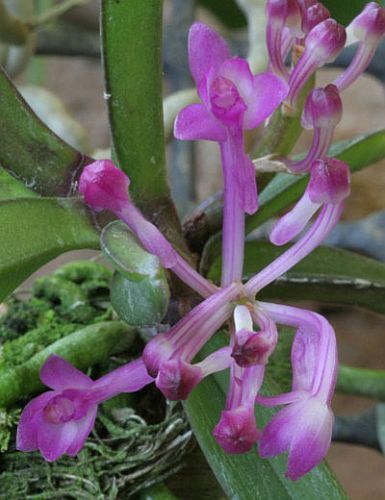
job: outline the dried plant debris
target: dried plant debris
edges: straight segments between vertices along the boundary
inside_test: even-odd
[[[191,434],[187,421],[179,405],[172,404],[167,407],[164,419],[158,424],[148,425],[145,420],[129,408],[116,408],[108,411],[104,410],[100,411],[94,432],[77,458],[64,457],[57,462],[50,464],[44,461],[38,453],[26,454],[13,451],[1,455],[0,464],[2,471],[0,475],[0,498],[25,499],[51,499],[55,498],[82,499],[104,499],[129,498],[143,488],[166,478],[180,469],[183,465],[183,456],[190,442]]]

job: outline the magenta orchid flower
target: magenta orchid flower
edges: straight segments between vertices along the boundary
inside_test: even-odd
[[[293,343],[291,359],[293,372],[292,392],[270,397],[257,396],[257,401],[265,406],[288,405],[275,415],[263,430],[259,443],[259,452],[262,457],[273,457],[285,451],[289,451],[287,475],[291,480],[297,480],[316,466],[325,456],[330,446],[334,418],[330,405],[336,382],[337,370],[337,355],[335,334],[330,324],[320,315],[292,307],[262,303],[261,305],[277,323],[298,329]]]
[[[230,384],[228,392],[225,410],[222,411],[220,419],[213,432],[213,435],[220,446],[228,453],[235,454],[248,452],[259,438],[260,434],[256,424],[254,409],[256,396],[263,382],[265,367],[264,365],[256,365],[245,368],[240,367],[234,360],[230,368]]]
[[[314,129],[313,139],[312,144],[306,156],[301,160],[297,161],[283,160],[290,169],[292,171],[297,173],[301,172],[308,171],[313,162],[326,156],[331,145],[335,129],[342,117],[342,103],[337,86],[330,84],[323,88],[313,89],[310,93],[306,100],[302,117],[302,126],[307,129]]]
[[[270,238],[271,242],[277,245],[283,245],[287,243],[301,232],[314,214],[323,206],[337,206],[350,194],[350,174],[349,167],[343,162],[339,160],[331,158],[316,161],[311,165],[310,174],[310,180],[304,194],[291,211],[290,211],[277,222],[270,233]]]
[[[155,225],[149,222],[136,207],[129,197],[128,189],[130,181],[127,175],[118,168],[109,160],[98,160],[86,166],[81,174],[79,184],[79,191],[84,197],[85,202],[95,211],[109,210],[122,220],[137,237],[145,249],[158,257],[162,266],[170,269],[183,281],[202,296],[207,297],[216,291],[216,287],[197,272],[180,256]]]
[[[197,86],[197,92],[203,103],[190,105],[180,112],[175,122],[174,133],[176,138],[184,140],[211,140],[219,143],[221,152],[224,180],[223,264],[222,285],[227,286],[232,282],[241,279],[243,263],[244,213],[254,213],[258,207],[255,168],[244,150],[243,131],[257,127],[279,106],[287,92],[286,83],[271,73],[264,73],[253,76],[246,60],[236,57],[232,57],[225,41],[212,29],[201,23],[195,23],[190,30],[189,39],[189,59],[191,72]]]
[[[292,246],[247,282],[245,286],[245,291],[249,296],[254,295],[260,290],[265,287],[290,269],[317,247],[337,224],[342,213],[344,204],[343,200],[347,197],[350,191],[350,174],[349,167],[342,161],[330,158],[313,162],[310,172],[310,181],[304,194],[291,211],[281,218],[274,226],[269,238],[275,245],[282,245],[288,242],[300,233],[314,214],[319,210],[318,217],[306,233]]]
[[[243,286],[235,283],[213,295],[198,305],[166,333],[158,335],[147,344],[143,354],[143,358],[150,375],[156,378],[156,385],[169,400],[186,399],[193,388],[207,375],[228,368],[231,362],[231,348],[225,348],[213,353],[200,363],[191,364],[192,360],[202,347],[231,315],[233,310],[232,301],[238,299]]]
[[[230,368],[230,385],[226,403],[226,407],[222,414],[219,422],[212,433],[219,445],[228,453],[243,453],[249,451],[258,439],[260,434],[257,428],[254,411],[256,398],[263,381],[266,364],[277,343],[278,337],[276,325],[261,307],[238,305],[234,311],[234,318],[235,334],[231,337],[232,356],[234,360]],[[254,322],[258,324],[261,330],[257,332],[252,331]]]
[[[132,362],[106,375],[95,382],[58,355],[51,355],[41,368],[40,377],[43,383],[52,389],[35,398],[24,408],[20,420],[17,433],[17,449],[24,451],[40,450],[43,457],[48,461],[54,461],[64,454],[74,456],[78,454],[93,428],[97,412],[98,404],[122,392],[135,392],[152,382],[141,359]]]
[[[344,90],[349,86],[365,71],[373,57],[380,42],[385,37],[385,9],[375,2],[370,2],[365,7],[361,13],[354,19],[348,27],[347,31],[352,33],[354,37],[359,43],[358,48],[352,61],[346,69],[334,82],[340,91]]]

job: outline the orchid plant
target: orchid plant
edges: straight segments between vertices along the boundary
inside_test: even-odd
[[[345,199],[350,195],[351,171],[349,164],[331,149],[335,130],[343,114],[341,95],[367,68],[385,34],[385,8],[371,1],[346,28],[332,18],[327,8],[320,3],[302,0],[266,0],[266,43],[268,58],[265,70],[254,75],[247,60],[231,54],[228,44],[214,29],[200,22],[192,24],[188,37],[188,60],[198,97],[177,112],[174,125],[174,138],[184,141],[211,141],[218,144],[223,174],[223,213],[221,231],[221,276],[215,283],[197,269],[192,255],[174,232],[172,207],[168,228],[164,216],[153,217],[154,206],[167,213],[169,202],[154,195],[149,206],[146,189],[155,193],[158,187],[149,187],[151,179],[140,185],[141,172],[134,162],[141,154],[138,149],[125,154],[125,145],[118,140],[114,148],[116,161],[83,159],[79,164],[77,190],[97,224],[103,225],[103,213],[107,212],[124,223],[129,239],[155,267],[166,270],[175,292],[183,288],[188,305],[174,324],[157,322],[156,333],[145,346],[142,356],[94,381],[56,353],[48,358],[41,367],[40,379],[50,390],[32,399],[23,410],[17,433],[17,449],[26,452],[39,449],[46,461],[55,461],[64,454],[76,457],[92,431],[99,405],[118,394],[138,391],[153,382],[169,401],[188,401],[206,378],[226,370],[229,376],[226,401],[210,432],[225,455],[245,454],[256,447],[260,457],[267,459],[288,451],[286,476],[295,482],[316,467],[326,455],[331,442],[334,418],[331,404],[337,381],[338,359],[335,331],[325,317],[315,312],[286,304],[266,301],[261,295],[268,286],[285,275],[319,246],[337,225],[343,212]],[[270,242],[278,247],[291,243],[264,267],[251,275],[245,274],[245,246],[248,220],[263,211],[267,199],[258,193],[258,179],[267,175],[269,165],[281,170],[290,182],[302,182],[301,194],[281,208],[288,208],[275,222],[270,232]],[[302,128],[312,130],[312,145],[300,159],[277,147],[255,160],[246,145],[245,136],[259,127],[272,142],[285,139],[285,133],[298,137]],[[295,330],[291,351],[291,390],[273,394],[264,392],[264,381],[270,360],[288,328]],[[349,66],[324,87],[314,87],[314,76],[317,70],[334,60],[346,45],[358,41],[356,52]],[[205,355],[200,354],[221,329],[227,330],[227,343]],[[266,424],[258,424],[258,414],[269,407],[279,407]],[[113,2],[105,1],[104,23],[114,10]],[[110,113],[113,126],[118,118],[111,103]],[[113,264],[119,272],[122,267],[113,257]],[[150,273],[145,269],[140,276],[139,282]],[[132,154],[132,165],[123,163]],[[151,8],[142,8],[149,15]]]

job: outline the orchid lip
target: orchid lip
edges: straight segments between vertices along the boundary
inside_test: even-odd
[[[230,124],[236,120],[240,119],[247,108],[235,84],[228,79],[222,76],[217,76],[211,84],[210,89],[210,96],[211,110],[216,117],[220,120]]]
[[[75,411],[75,407],[73,402],[69,399],[60,395],[53,397],[45,407],[43,411],[44,419],[48,422],[54,424],[59,424],[67,422],[74,418]]]

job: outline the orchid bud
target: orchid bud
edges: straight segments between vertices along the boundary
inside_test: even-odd
[[[305,42],[305,48],[289,79],[289,91],[287,97],[287,109],[290,114],[295,108],[296,102],[302,89],[309,79],[318,68],[323,66],[325,63],[333,61],[344,46],[346,39],[346,32],[344,27],[332,19],[327,19],[320,23],[313,28],[308,35]]]
[[[299,5],[297,0],[268,0],[267,4],[267,8],[268,22],[276,25],[289,27],[295,34],[301,34],[301,13]]]
[[[373,58],[378,45],[385,34],[385,9],[381,7],[375,2],[370,2],[364,9],[361,14],[354,19],[348,28],[348,32],[353,34],[359,41],[358,48],[352,60],[349,65],[337,78],[333,83],[337,86],[340,91],[344,90],[355,82],[356,79],[364,73]]]
[[[330,84],[323,88],[318,88],[311,91],[306,101],[302,118],[302,126],[307,129],[316,128],[324,128],[335,127],[340,121],[342,117],[342,103],[337,86]]]
[[[330,13],[328,9],[321,3],[316,3],[309,7],[305,12],[303,16],[302,23],[302,30],[304,33],[308,33],[316,26],[330,17]]]
[[[311,175],[307,190],[311,201],[315,203],[330,204],[336,204],[346,198],[350,193],[350,171],[347,164],[334,158],[328,158],[315,161],[312,165],[310,173]]]
[[[82,172],[79,183],[79,191],[84,197],[87,204],[95,211],[109,210],[114,211],[119,211],[129,200],[128,189],[130,182],[128,176],[114,165],[112,161],[108,160],[98,160],[86,166]]]
[[[298,4],[301,10],[302,14],[304,14],[308,8],[316,4],[317,2],[317,0],[298,0]]]
[[[349,27],[352,31],[355,37],[360,41],[370,45],[378,43],[381,38],[385,35],[385,9],[375,2],[370,2],[365,7],[361,13],[353,20]]]
[[[333,19],[327,19],[316,25],[309,33],[305,43],[306,51],[312,54],[314,58],[318,59],[318,67],[330,62],[334,61],[338,54],[344,47],[346,40],[346,32],[344,27]]]

